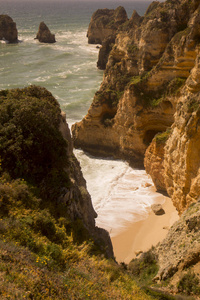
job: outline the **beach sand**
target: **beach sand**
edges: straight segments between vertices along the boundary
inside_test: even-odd
[[[149,216],[144,220],[133,223],[132,224],[128,223],[126,229],[113,237],[111,237],[115,257],[118,262],[122,262],[129,263],[132,259],[136,257],[136,253],[140,251],[146,251],[159,242],[163,240],[167,234],[169,229],[173,224],[173,223],[179,219],[178,214],[175,208],[172,203],[170,198],[165,197],[165,201],[162,206],[165,211],[165,214],[160,216],[155,215],[149,207]]]

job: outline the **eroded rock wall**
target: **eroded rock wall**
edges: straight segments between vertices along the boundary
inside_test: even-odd
[[[199,70],[200,12],[199,1],[183,1],[168,1],[161,3],[154,1],[148,9],[144,17],[140,17],[134,12],[132,17],[117,34],[114,45],[109,55],[103,80],[100,89],[95,95],[87,114],[82,121],[73,125],[72,130],[75,147],[79,147],[93,154],[124,158],[136,165],[142,165],[146,150],[145,165],[148,173],[151,175],[158,190],[166,191],[172,199],[174,204],[181,214],[190,203],[197,200],[199,193],[199,131],[198,127],[199,119]],[[161,137],[153,138],[161,132]]]
[[[177,284],[184,275],[194,273],[199,280],[200,278],[199,274],[200,258],[200,201],[190,206],[190,207],[171,228],[166,238],[157,246],[156,251],[158,255],[159,265],[159,271],[155,279],[163,281],[169,279],[168,286],[170,285],[170,292],[178,293],[178,288]],[[192,293],[192,285],[188,293]],[[195,284],[191,280],[191,276],[190,278],[191,284]]]

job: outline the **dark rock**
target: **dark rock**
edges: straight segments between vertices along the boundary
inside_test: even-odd
[[[164,209],[163,209],[161,204],[155,204],[151,205],[151,207],[153,211],[155,214],[156,215],[161,215],[165,214],[165,213]]]
[[[37,40],[38,38],[39,42],[46,43],[54,43],[56,42],[55,37],[55,35],[51,33],[49,29],[45,23],[43,22],[41,22],[39,26],[39,28],[36,38]]]
[[[106,66],[111,49],[115,42],[115,38],[112,36],[110,36],[103,41],[102,46],[99,51],[99,54],[97,63],[97,67],[102,70],[103,70],[107,67]]]
[[[12,18],[7,15],[0,15],[0,40],[4,40],[10,43],[17,43],[18,41],[18,32],[16,27],[16,23],[14,22]]]

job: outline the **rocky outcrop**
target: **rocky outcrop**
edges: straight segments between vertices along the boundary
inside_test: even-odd
[[[163,166],[164,158],[164,149],[166,141],[169,136],[170,132],[170,130],[160,134],[157,134],[147,149],[145,154],[144,163],[145,169],[148,175],[149,173],[157,190],[162,192],[166,192],[165,178],[164,165]]]
[[[0,40],[3,40],[10,43],[17,43],[18,41],[18,32],[16,27],[16,23],[14,22],[12,18],[7,15],[0,15]]]
[[[110,36],[115,36],[119,26],[128,20],[128,18],[126,12],[124,8],[120,6],[116,9],[99,9],[93,13],[89,26],[87,34],[89,44],[102,44],[104,39],[108,38]]]
[[[109,56],[100,90],[95,94],[93,102],[89,108],[88,113],[82,121],[73,125],[72,130],[75,146],[97,155],[103,155],[124,158],[133,163],[142,164],[145,155],[145,165],[147,172],[151,175],[157,189],[168,193],[180,214],[193,202],[197,200],[199,193],[199,140],[198,122],[199,118],[199,93],[200,89],[199,76],[199,40],[200,6],[198,1],[191,1],[181,0],[179,1],[153,2],[148,9],[144,17],[140,17],[134,12],[132,17],[118,34]]]
[[[104,70],[105,70],[109,55],[112,48],[115,42],[115,38],[114,36],[110,36],[110,37],[105,38],[102,43],[102,46],[100,48],[98,57],[97,66],[99,69]]]
[[[188,207],[190,208],[186,211],[185,211],[178,221],[171,227],[167,236],[164,240],[156,249],[158,255],[159,265],[159,271],[155,279],[163,281],[167,279],[169,280],[170,290],[177,293],[177,284],[184,275],[194,273],[200,281],[199,271],[198,273],[200,262],[200,242],[199,244],[200,236],[200,201]],[[190,290],[191,294],[193,292]]]
[[[97,63],[97,67],[100,69],[105,70],[108,59],[109,54],[115,41],[116,35],[120,27],[121,27],[128,22],[128,18],[125,9],[121,6],[120,6],[114,10],[115,9],[98,9],[92,16],[89,26],[87,34],[88,39],[88,43],[93,44],[101,44],[102,46],[100,47],[98,59]]]
[[[43,22],[41,22],[39,26],[38,32],[36,38],[37,40],[38,38],[39,42],[44,43],[54,43],[56,42],[55,37],[55,35],[51,33],[49,29],[45,23]]]

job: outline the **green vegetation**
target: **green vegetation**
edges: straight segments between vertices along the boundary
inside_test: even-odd
[[[69,181],[68,174],[64,171],[63,167],[67,165],[66,149],[67,145],[59,130],[60,110],[59,105],[50,93],[45,89],[32,86],[27,88],[0,92],[0,156],[2,160],[2,170],[8,172],[12,178],[23,178],[29,182],[36,185],[40,191],[40,197],[48,199],[53,199],[58,193],[61,187],[69,187]]]
[[[1,135],[0,158],[0,272],[1,276],[0,287],[0,299],[7,299],[90,299],[122,299],[147,300],[153,299],[140,289],[135,282],[133,277],[123,266],[119,266],[114,260],[106,260],[102,254],[102,250],[89,239],[89,234],[80,219],[72,220],[69,215],[67,204],[58,202],[60,188],[64,186],[64,179],[69,184],[69,175],[62,170],[64,166],[70,167],[70,162],[66,156],[67,144],[59,133],[59,123],[60,109],[58,104],[50,93],[40,87],[30,87],[25,89],[0,92],[0,129]],[[49,161],[45,157],[44,152],[47,156]]]
[[[139,50],[137,46],[138,45],[133,44],[131,44],[127,46],[127,50],[129,54],[134,54],[138,52]]]
[[[158,260],[153,248],[150,249],[150,250],[144,253],[140,256],[140,258],[133,259],[129,264],[129,268],[132,273],[135,277],[135,278],[140,284],[141,285],[147,285],[152,284],[152,280],[157,273],[158,271]]]
[[[141,76],[133,76],[131,79],[130,84],[133,84],[134,85],[140,82],[141,82],[142,78]]]
[[[198,110],[200,106],[200,102],[198,101],[196,100],[198,99],[190,99],[187,103],[187,111],[190,113],[194,112]]]
[[[193,294],[196,295],[200,295],[200,287],[199,283],[200,283],[198,278],[195,274],[190,271],[189,271],[185,274],[184,274],[178,283],[177,286],[179,292],[183,292],[189,295]]]
[[[123,94],[123,92],[122,92],[108,88],[104,90],[103,89],[97,92],[96,92],[94,100],[94,102],[98,102],[102,103],[103,102],[107,104],[110,108],[116,109],[120,98]]]
[[[166,84],[166,83],[162,86],[155,90],[148,90],[147,87],[147,81],[150,75],[149,71],[148,73],[143,74],[143,76],[135,76],[131,78],[130,85],[134,90],[135,95],[136,94],[137,98],[143,101],[144,106],[155,107],[156,107],[161,103],[166,100],[166,98],[172,96],[170,95],[176,96],[187,79],[183,78],[179,78],[177,77],[173,79]]]
[[[165,143],[168,139],[169,137],[171,132],[171,128],[168,128],[165,132],[159,133],[155,136],[155,139],[157,143]]]
[[[5,280],[1,280],[0,287],[1,299],[22,299],[23,297],[27,299],[142,299],[149,299],[137,286],[130,275],[127,274],[123,268],[119,266],[114,262],[92,254],[94,246],[91,242],[85,242],[79,245],[74,242],[74,233],[71,231],[66,219],[62,218],[55,219],[50,213],[47,208],[42,210],[39,208],[40,204],[40,200],[31,192],[31,188],[23,179],[10,180],[5,176],[0,177],[0,209],[1,213],[0,220],[0,268],[1,276]]]

